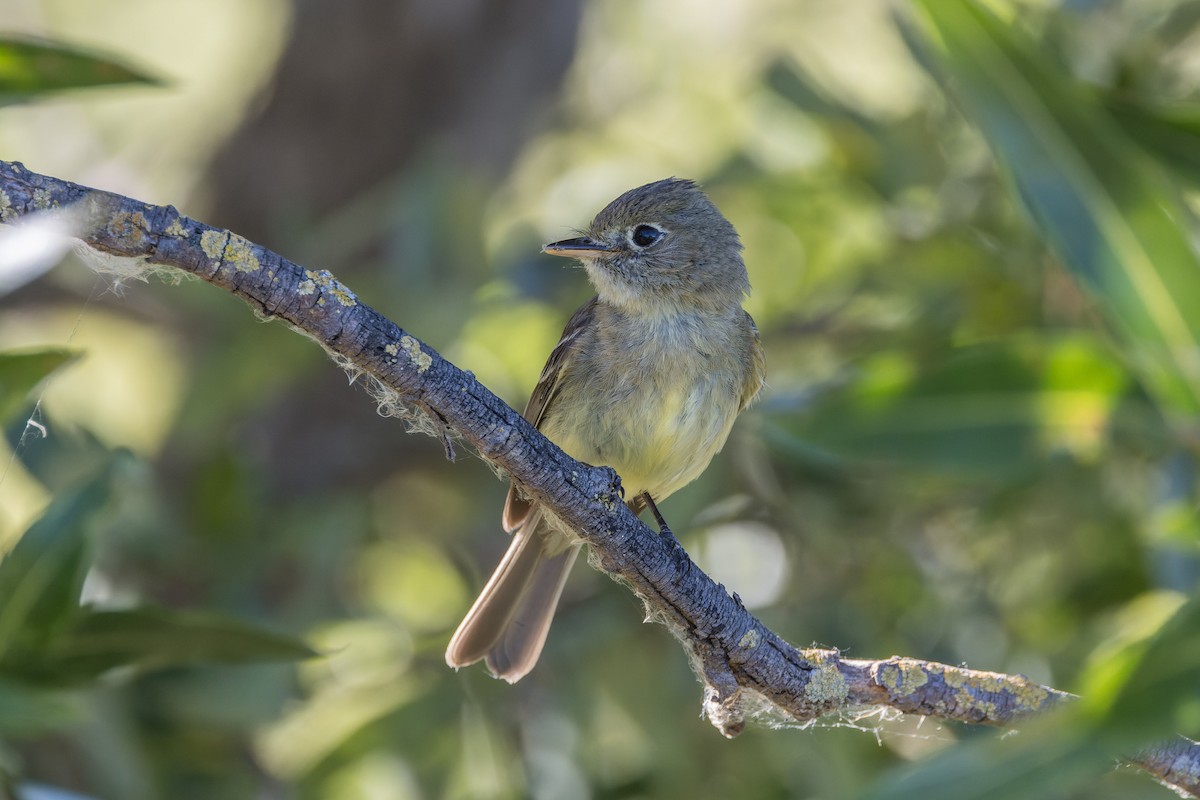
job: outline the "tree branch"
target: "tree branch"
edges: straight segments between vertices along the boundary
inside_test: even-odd
[[[704,713],[714,726],[729,738],[742,731],[746,712],[766,701],[802,724],[834,712],[865,706],[886,706],[904,712],[967,723],[1004,726],[1062,703],[1071,695],[1015,676],[971,670],[898,656],[878,661],[842,658],[837,650],[793,647],[752,616],[739,601],[697,567],[674,538],[660,536],[644,525],[623,502],[615,471],[574,461],[474,378],[363,303],[328,271],[308,270],[233,233],[189,219],[170,206],[156,206],[27,171],[21,164],[0,161],[0,222],[10,223],[53,208],[70,216],[74,234],[94,250],[182,270],[237,295],[266,317],[282,319],[320,343],[340,363],[371,377],[388,403],[437,420],[427,428],[440,436],[449,428],[510,477],[531,497],[551,510],[593,548],[599,568],[627,585],[643,600],[652,618],[664,622],[684,646],[704,684]],[[1180,739],[1138,755],[1133,761],[1165,782],[1200,798],[1200,744]]]

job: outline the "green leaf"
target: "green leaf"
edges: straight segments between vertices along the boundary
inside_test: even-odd
[[[1115,636],[1103,645],[1083,676],[1081,707],[1117,746],[1131,749],[1174,734],[1196,736],[1200,731],[1200,683],[1196,678],[1200,673],[1200,599],[1192,598],[1185,603],[1182,596],[1169,593],[1154,593],[1129,603],[1114,626]]]
[[[1113,768],[1114,756],[1080,733],[1075,714],[1069,710],[1023,725],[1019,735],[1006,737],[998,732],[958,745],[914,766],[886,775],[865,797],[871,800],[1034,800],[1075,796],[1072,791]]]
[[[40,383],[54,371],[76,358],[79,353],[58,347],[27,350],[15,350],[0,352],[0,426],[7,424],[28,402],[29,396]]]
[[[1185,179],[1194,187],[1200,185],[1200,105],[1181,103],[1167,105],[1147,103],[1138,98],[1110,95],[1103,98],[1103,105],[1127,135],[1154,156],[1177,177]]]
[[[0,37],[0,106],[23,102],[58,90],[110,85],[133,84],[155,84],[159,81],[117,61],[78,49],[58,44],[31,40],[26,38]]]
[[[1191,428],[1200,409],[1200,296],[1200,264],[1184,225],[1191,218],[1164,172],[1126,137],[1090,92],[1068,80],[1023,36],[980,5],[966,0],[915,0],[905,28],[910,44],[934,76],[944,83],[988,141],[1043,236],[1097,301],[1122,339],[1126,357],[1165,414],[1180,427]]]
[[[56,497],[42,517],[29,528],[0,563],[0,670],[8,671],[20,668],[20,660],[43,647],[73,621],[79,610],[79,598],[86,572],[90,565],[89,550],[83,533],[92,516],[105,505],[110,495],[109,470],[105,471],[80,488],[62,493]]]
[[[78,698],[66,692],[39,689],[14,681],[0,680],[0,734],[7,736],[40,734],[67,726],[77,720],[84,713]]]
[[[1082,336],[1050,341],[1021,339],[966,348],[923,373],[897,354],[883,355],[865,363],[855,381],[826,398],[811,414],[780,418],[777,423],[805,442],[843,455],[937,469],[991,473],[1018,469],[1051,451],[1064,450],[1089,456],[1102,445],[1124,395],[1127,381],[1123,370],[1102,347]]]
[[[1200,686],[1195,679],[1200,670],[1200,599],[1183,602],[1179,596],[1160,593],[1135,600],[1114,623],[1114,641],[1103,644],[1084,677],[1082,698],[1059,712],[1023,723],[1017,736],[990,735],[947,750],[933,758],[885,778],[868,797],[872,800],[897,800],[919,796],[923,800],[1029,800],[1078,796],[1081,786],[1110,770],[1118,758],[1131,755],[1144,747],[1178,734],[1193,735],[1200,729]]]
[[[266,630],[236,619],[212,613],[183,612],[151,607],[127,610],[89,611],[80,616],[74,626],[56,644],[52,669],[60,674],[81,677],[98,674],[119,666],[150,668],[196,663],[242,664],[303,659],[315,656],[315,651],[300,639]]]

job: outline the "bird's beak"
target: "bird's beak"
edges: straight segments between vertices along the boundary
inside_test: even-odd
[[[587,237],[580,237],[547,244],[543,246],[542,252],[550,255],[567,257],[584,258],[594,258],[612,252],[612,248],[602,243]]]

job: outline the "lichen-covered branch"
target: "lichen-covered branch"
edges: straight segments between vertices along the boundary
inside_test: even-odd
[[[531,498],[550,508],[589,544],[601,569],[630,586],[643,599],[653,618],[664,622],[685,647],[705,684],[704,713],[726,737],[741,731],[747,709],[760,707],[762,698],[800,723],[853,707],[883,706],[946,720],[1002,726],[1054,707],[1070,696],[1020,677],[977,671],[900,657],[877,661],[842,658],[837,650],[795,648],[763,625],[733,596],[699,569],[673,537],[660,536],[645,526],[622,501],[618,478],[611,469],[588,466],[571,459],[474,378],[363,303],[328,271],[304,268],[233,233],[189,219],[170,206],[157,206],[30,172],[19,164],[0,161],[0,223],[15,223],[38,212],[69,213],[74,234],[95,250],[186,271],[238,296],[265,316],[282,319],[322,344],[342,364],[370,376],[395,404],[432,418],[431,431],[451,430],[516,481]],[[1164,781],[1200,796],[1200,747],[1185,739],[1138,755],[1137,763]]]
[[[1144,750],[1130,762],[1153,775],[1165,784],[1175,789],[1183,796],[1200,797],[1200,743],[1184,737],[1179,737],[1171,742]]]

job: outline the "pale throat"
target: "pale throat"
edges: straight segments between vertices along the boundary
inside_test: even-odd
[[[656,291],[635,285],[615,274],[596,259],[580,259],[601,301],[630,315],[651,324],[675,322],[678,318],[700,315],[725,316],[740,313],[743,291],[739,288],[728,296],[714,297],[711,292],[701,293],[697,291],[686,294],[673,294]]]

